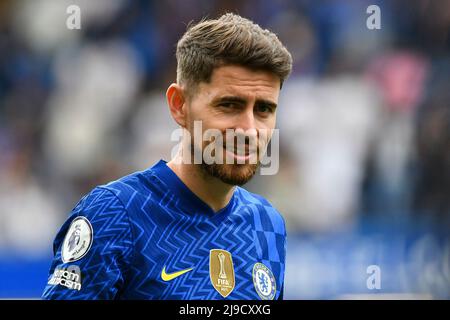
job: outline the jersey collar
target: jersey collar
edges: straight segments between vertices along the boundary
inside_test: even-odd
[[[211,217],[217,218],[225,216],[232,211],[235,201],[236,195],[238,188],[234,189],[233,195],[228,204],[223,208],[216,212],[206,203],[191,191],[167,164],[167,161],[162,159],[150,168],[151,170],[167,188],[171,190],[174,195],[179,199],[179,204],[186,210],[204,213]]]

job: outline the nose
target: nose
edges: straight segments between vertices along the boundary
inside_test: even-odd
[[[239,115],[239,119],[235,127],[236,140],[236,144],[239,149],[239,143],[243,143],[242,147],[246,145],[250,145],[252,150],[250,152],[255,148],[257,143],[258,137],[258,132],[256,126],[254,114],[251,107],[251,110],[247,110]]]
[[[236,124],[235,129],[241,129],[244,131],[252,130],[252,131],[256,129],[255,120],[253,110],[253,108],[249,108],[243,112],[239,115],[239,119],[237,123]]]

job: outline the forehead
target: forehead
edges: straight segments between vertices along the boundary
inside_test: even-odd
[[[211,98],[223,95],[229,95],[238,96],[246,99],[261,98],[272,100],[272,101],[277,103],[280,89],[280,79],[275,75],[267,71],[253,70],[240,66],[228,65],[214,69],[209,83],[201,83],[199,86],[199,93]]]

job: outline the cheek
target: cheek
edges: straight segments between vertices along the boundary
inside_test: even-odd
[[[196,126],[200,125],[198,124],[199,122],[203,125],[201,126],[204,127],[206,122],[205,118],[202,114],[202,112],[195,107],[191,106],[189,106],[186,110],[186,117],[187,123],[189,130],[192,134],[194,129],[194,125]]]
[[[199,103],[195,103],[197,104],[191,106],[187,108],[187,117],[190,123],[194,124],[194,121],[201,121],[203,125],[204,126],[214,122],[215,117],[216,118],[209,108],[204,106]]]
[[[258,129],[260,130],[264,130],[269,131],[274,129],[276,124],[276,115],[273,116],[268,118],[261,121],[257,124]]]
[[[268,144],[272,137],[274,129],[275,129],[276,122],[276,118],[274,116],[273,119],[268,120],[263,123],[260,124],[258,128],[260,143]]]

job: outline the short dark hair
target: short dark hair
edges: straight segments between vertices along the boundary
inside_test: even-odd
[[[214,68],[226,65],[240,65],[255,70],[262,70],[270,72],[279,77],[281,86],[292,70],[292,58],[290,54],[280,41],[276,35],[267,29],[263,30],[260,26],[247,19],[232,13],[228,13],[215,20],[203,20],[194,25],[190,25],[185,33],[178,42],[176,51],[177,65],[177,82],[185,86],[190,90],[194,88],[201,82],[209,82]]]

